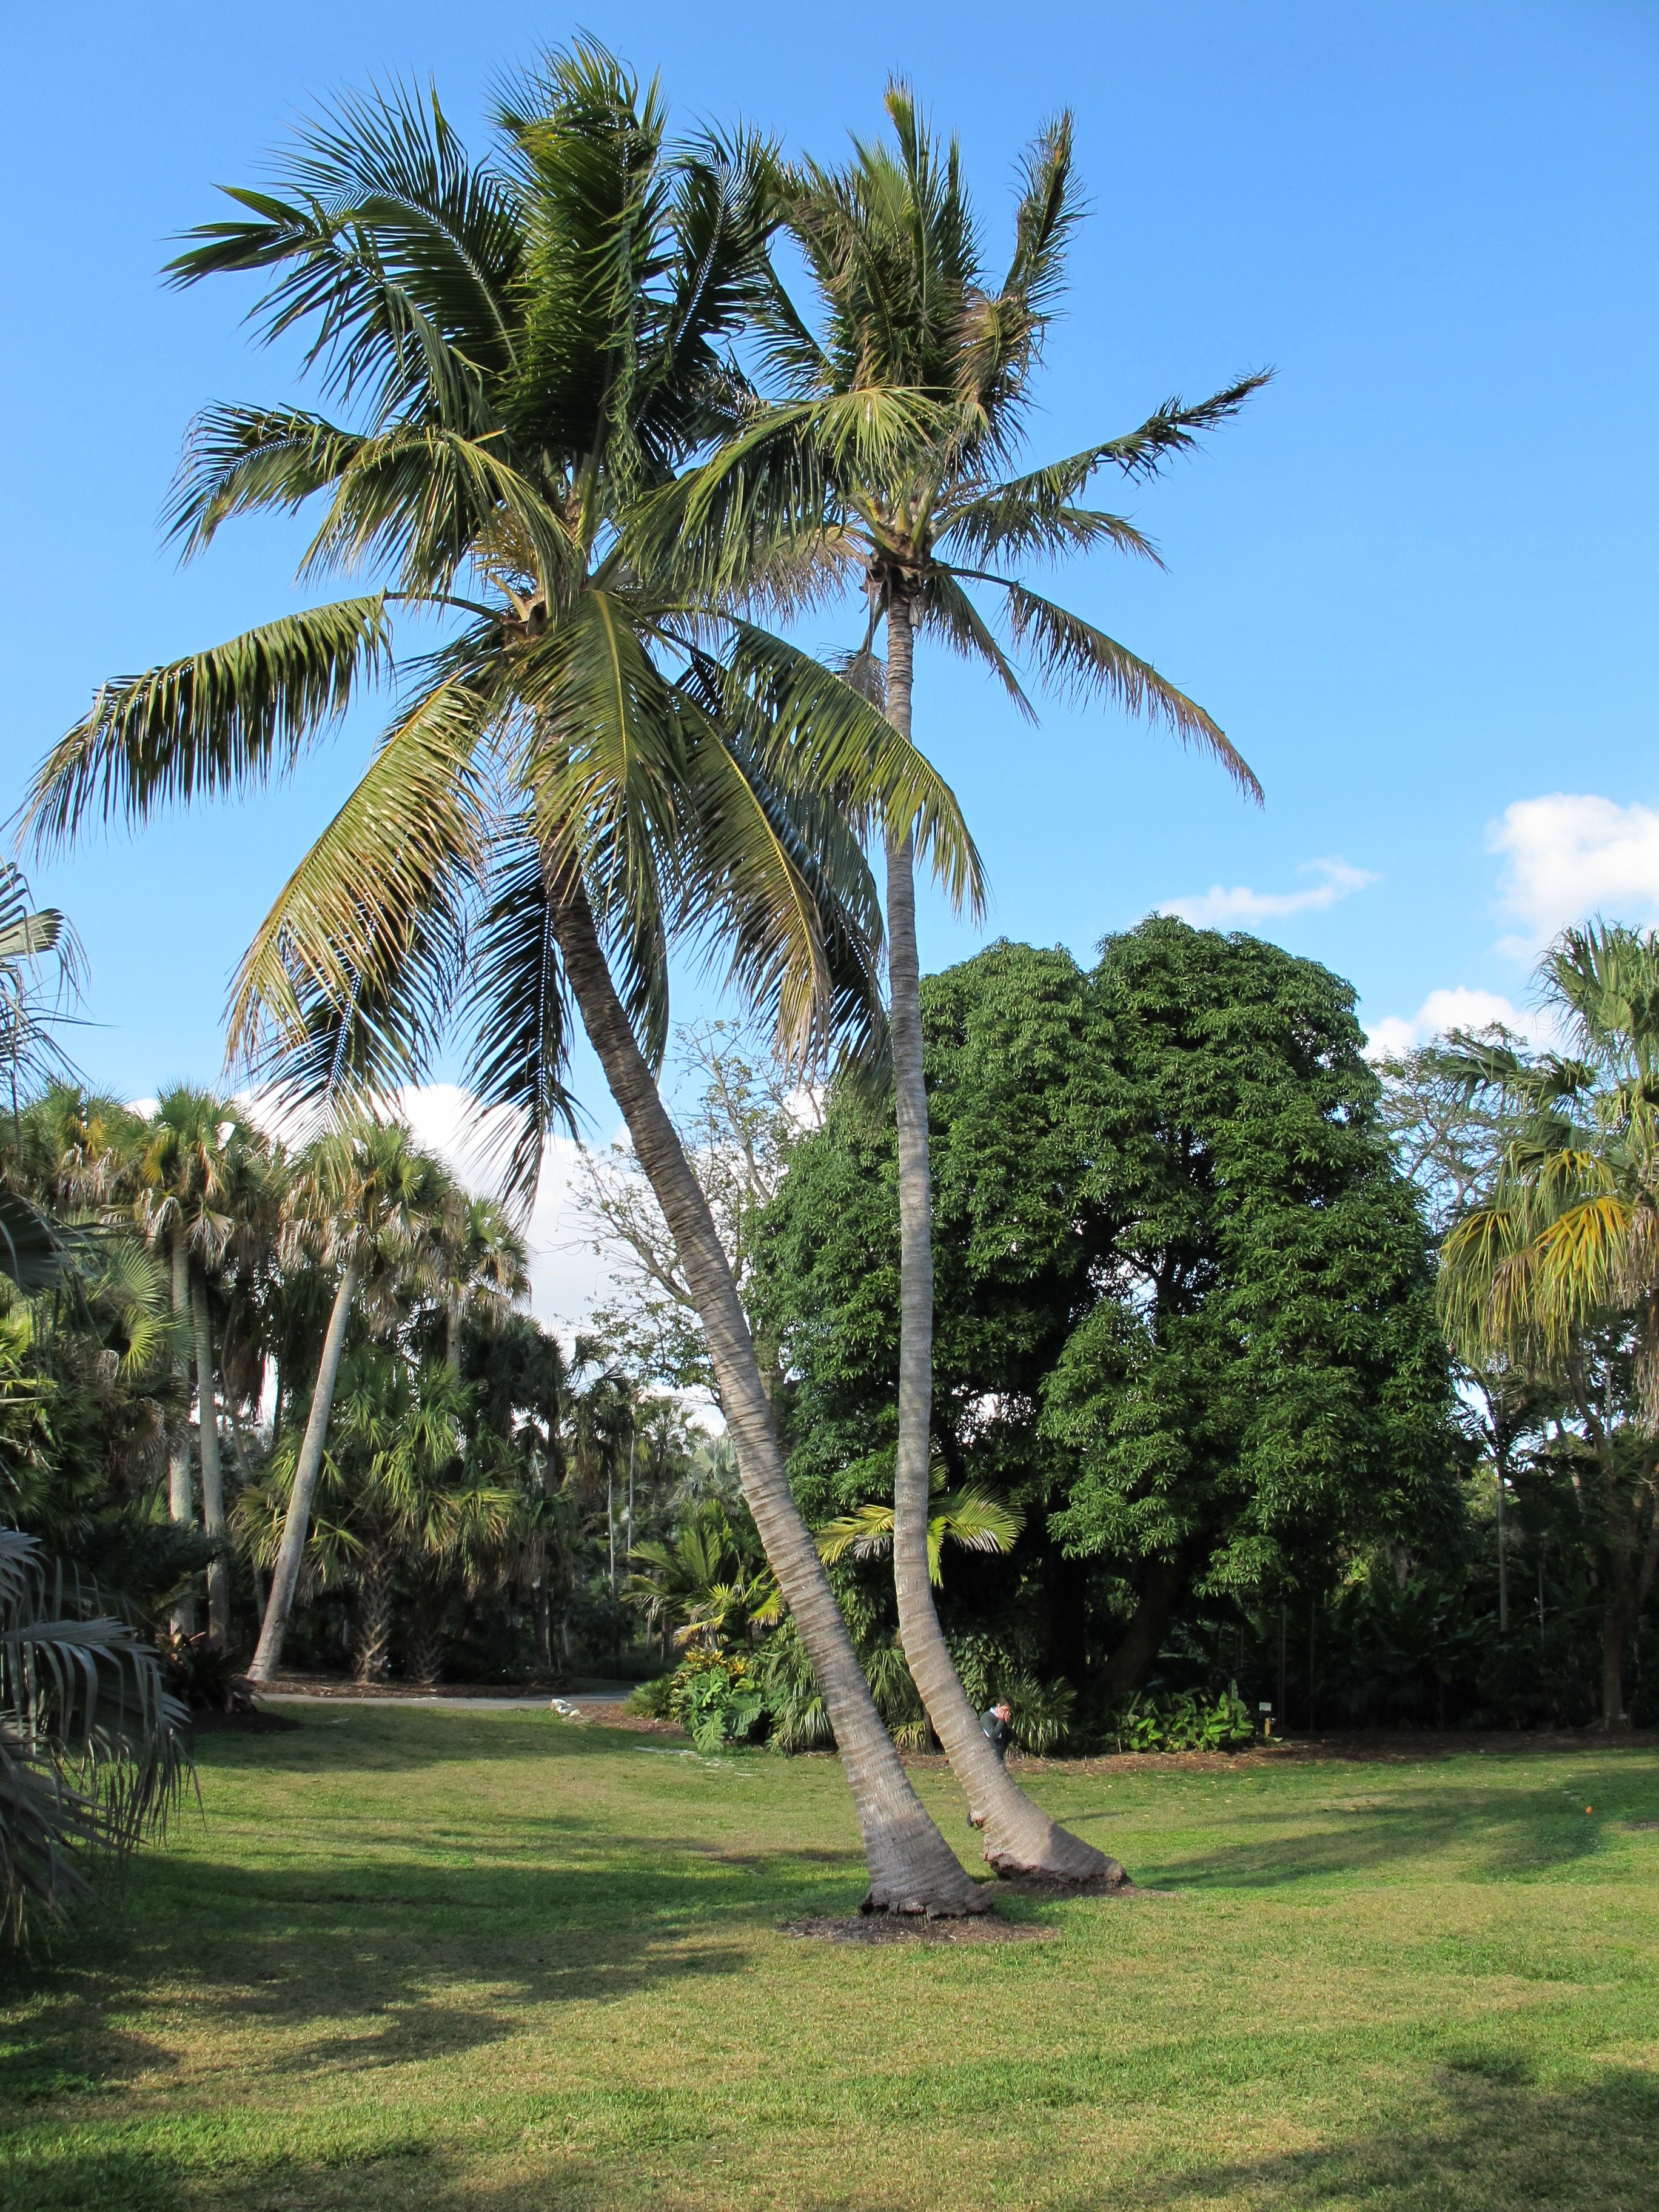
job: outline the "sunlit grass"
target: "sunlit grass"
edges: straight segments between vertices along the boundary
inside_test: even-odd
[[[835,1763],[748,1754],[715,1761],[546,1716],[354,1708],[280,1736],[209,1738],[202,1751],[204,1808],[5,1993],[0,2199],[7,2207],[173,2212],[173,2208],[669,2208],[1285,2207],[1659,2206],[1659,1755],[1649,1750],[1194,1769],[1158,1760],[1097,1776],[1053,1768],[1035,1783],[1054,1809],[1121,1856],[1149,1893],[1125,1901],[1004,1899],[1006,1914],[1045,1923],[1050,1940],[1006,1946],[848,1948],[789,1937],[786,1919],[851,1911],[862,1890],[854,1822]],[[947,1776],[917,1778],[963,1850],[972,1844]]]

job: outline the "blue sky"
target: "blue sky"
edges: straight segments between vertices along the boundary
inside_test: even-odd
[[[398,72],[435,79],[453,119],[477,143],[492,78],[582,24],[664,83],[680,116],[747,117],[825,156],[877,123],[886,75],[906,73],[963,148],[990,237],[1000,250],[1014,159],[1042,119],[1069,103],[1094,212],[1078,234],[1070,319],[1056,332],[1031,443],[1039,459],[1132,425],[1172,391],[1194,395],[1268,363],[1276,384],[1200,456],[1123,502],[1164,549],[1167,574],[1100,558],[1069,574],[1064,594],[1205,702],[1261,774],[1267,807],[1243,806],[1215,769],[1115,715],[1054,709],[1031,732],[979,679],[932,655],[921,664],[917,732],[955,782],[987,855],[995,901],[988,931],[1087,949],[1158,903],[1259,929],[1353,979],[1366,1023],[1396,1040],[1470,991],[1519,1001],[1540,938],[1591,906],[1651,920],[1659,900],[1659,771],[1655,768],[1659,215],[1659,11],[1650,4],[1097,5],[586,5],[583,13],[301,1],[276,11],[173,5],[20,10],[7,34],[13,93],[1,161],[15,267],[12,341],[5,349],[4,786],[10,794],[104,678],[222,637],[291,603],[292,531],[246,526],[181,574],[156,526],[182,430],[204,400],[282,397],[292,364],[252,349],[234,284],[169,295],[156,278],[170,234],[214,215],[216,182],[254,181],[289,120],[329,92]],[[37,890],[71,912],[90,956],[82,1065],[127,1096],[218,1072],[226,979],[266,903],[363,758],[374,723],[363,717],[286,793],[174,821],[36,870]],[[930,966],[971,951],[976,934],[933,908],[923,929]]]

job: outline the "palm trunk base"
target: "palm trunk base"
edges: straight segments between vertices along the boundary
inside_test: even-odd
[[[927,1832],[920,1828],[897,1838],[888,1829],[878,1840],[866,1836],[866,1844],[872,1887],[858,1909],[862,1914],[885,1913],[898,1917],[955,1918],[986,1914],[994,1910],[990,1886],[974,1881],[928,1820]]]
[[[965,1759],[959,1752],[954,1765],[959,1775],[973,1774],[970,1786],[981,1794],[981,1802],[970,1804],[970,1823],[984,1831],[984,1858],[1001,1877],[1034,1879],[1063,1885],[1115,1887],[1128,1886],[1128,1877],[1120,1863],[1053,1820],[1001,1768],[1000,1761],[988,1775],[981,1759]]]
[[[1023,1854],[988,1850],[985,1856],[1000,1879],[1042,1882],[1059,1888],[1116,1891],[1132,1889],[1134,1886],[1121,1863],[1068,1835],[1064,1830],[1054,1831],[1062,1845],[1072,1847],[1042,1854],[1034,1860]],[[1081,1854],[1087,1853],[1093,1864],[1083,1863]]]

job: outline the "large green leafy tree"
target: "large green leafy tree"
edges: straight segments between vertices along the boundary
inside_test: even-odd
[[[445,641],[407,666],[404,694],[363,778],[291,878],[243,962],[233,994],[232,1050],[276,1042],[287,1080],[314,1098],[418,1076],[459,1015],[472,1091],[501,1117],[509,1186],[532,1187],[547,1128],[567,1115],[568,1006],[574,1001],[662,1206],[699,1309],[755,1517],[818,1672],[862,1819],[877,1901],[905,1908],[969,1910],[978,1894],[915,1797],[870,1698],[811,1540],[790,1499],[747,1329],[708,1209],[652,1077],[666,1027],[666,948],[677,938],[714,954],[798,1050],[871,1026],[878,914],[866,868],[836,808],[871,808],[914,828],[958,893],[976,889],[976,865],[948,792],[861,697],[740,614],[772,588],[776,550],[748,562],[725,598],[684,580],[696,563],[639,551],[631,518],[744,404],[729,343],[752,303],[769,222],[770,157],[746,139],[671,149],[661,101],[590,43],[547,63],[502,101],[494,157],[471,161],[441,111],[392,96],[346,103],[301,134],[283,177],[199,233],[173,267],[181,283],[228,271],[258,275],[264,331],[308,336],[307,360],[349,419],[287,406],[210,408],[193,434],[174,514],[186,550],[200,550],[234,514],[321,507],[305,574],[369,570],[380,586],[265,625],[210,652],[108,685],[40,771],[29,810],[36,837],[51,842],[100,817],[142,821],[170,800],[250,791],[290,769],[389,661],[394,620],[410,611],[443,618]]]
[[[929,635],[996,677],[1024,717],[1035,719],[1016,664],[1060,694],[1109,702],[1164,724],[1212,754],[1252,793],[1255,779],[1207,714],[1120,641],[1031,587],[1031,570],[1063,556],[1105,548],[1156,558],[1148,539],[1127,518],[1081,503],[1103,469],[1143,479],[1236,411],[1263,380],[1251,377],[1193,408],[1172,401],[1136,429],[1036,470],[1017,468],[1045,341],[1060,303],[1068,240],[1081,212],[1069,116],[1060,116],[1028,149],[1006,267],[994,273],[964,184],[958,147],[934,140],[907,88],[894,85],[885,98],[893,143],[855,142],[852,161],[838,170],[810,163],[781,179],[780,199],[811,278],[812,302],[800,312],[779,282],[768,300],[767,351],[783,392],[690,482],[675,512],[721,519],[725,530],[709,542],[732,560],[751,532],[818,530],[813,581],[857,582],[868,605],[866,636],[853,665],[907,741],[911,735],[916,635]],[[939,1626],[927,1570],[934,1295],[927,1105],[910,836],[904,820],[884,821],[890,1011],[902,1229],[894,1569],[903,1645],[929,1716],[985,1829],[987,1856],[1006,1869],[1085,1877],[1105,1871],[1100,1855],[1060,1831],[1018,1790],[989,1747],[960,1685]],[[852,408],[884,424],[884,438],[853,445],[844,427]],[[885,668],[872,658],[884,623]]]
[[[1093,1666],[1126,1691],[1145,1679],[1174,1610],[1194,1588],[1249,1596],[1325,1561],[1333,1547],[1394,1530],[1420,1542],[1454,1514],[1449,1383],[1436,1322],[1426,1238],[1409,1189],[1391,1163],[1346,985],[1273,947],[1159,920],[1109,944],[1091,974],[1062,952],[1003,945],[923,984],[939,1262],[933,1451],[954,1479],[984,1482],[1026,1508],[1026,1529],[1010,1562],[965,1560],[943,1594],[951,1632],[1038,1626],[1046,1665],[1076,1679]],[[813,1514],[843,1509],[890,1486],[896,1441],[897,1170],[892,1134],[849,1096],[799,1149],[771,1218],[764,1276],[793,1381],[791,1468]],[[1132,1591],[1127,1625],[1106,1610],[1111,1584]]]
[[[1077,1131],[1088,1160],[1080,1194],[1109,1238],[1109,1296],[1072,1337],[1045,1392],[1044,1429],[1078,1457],[1072,1496],[1054,1529],[1073,1554],[1121,1559],[1140,1575],[1140,1599],[1109,1672],[1124,1690],[1145,1678],[1172,1609],[1187,1590],[1248,1596],[1313,1573],[1343,1547],[1392,1533],[1419,1540],[1456,1513],[1449,1366],[1435,1314],[1430,1246],[1413,1191],[1393,1162],[1350,987],[1322,967],[1254,939],[1198,931],[1173,918],[1157,918],[1106,944],[1097,975]]]

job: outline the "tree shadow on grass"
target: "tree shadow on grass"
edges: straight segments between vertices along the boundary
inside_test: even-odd
[[[1504,2212],[1536,2205],[1575,2212],[1651,2212],[1659,2201],[1651,2146],[1659,2135],[1659,2084],[1627,2069],[1570,2088],[1540,2088],[1504,2055],[1475,2051],[1439,2070],[1410,2117],[1300,2150],[1236,2160],[1197,2161],[1115,2177],[1097,2155],[1084,2182],[1048,2156],[1031,2168],[1021,2201],[1038,2212],[1097,2212],[1106,2203],[1150,2212],[1224,2203],[1261,2212]],[[809,2212],[846,2212],[851,2203],[844,2177],[817,2185],[786,2179],[791,2146],[781,2140],[770,2157],[757,2145],[745,2192],[739,2166],[704,2162],[695,2141],[677,2147],[675,2181],[652,2184],[630,2148],[597,2157],[562,2148],[508,2155],[514,2171],[497,2179],[488,2172],[489,2146],[466,2155],[443,2142],[412,2136],[318,2160],[265,2156],[255,2171],[228,2169],[162,2146],[76,2149],[59,2143],[9,2175],[18,2212],[386,2212],[416,2204],[425,2212],[602,2212],[649,2203],[661,2212],[752,2197]],[[911,2212],[915,2188],[901,2183],[890,2194],[878,2184],[858,2195],[859,2212]]]
[[[1616,1804],[1630,1792],[1617,1772],[1579,1771],[1571,1796],[1558,1790],[1523,1796],[1511,1790],[1474,1786],[1453,1797],[1443,1790],[1391,1793],[1355,1810],[1268,1804],[1246,1810],[1229,1807],[1224,1825],[1245,1839],[1160,1863],[1159,1878],[1194,1888],[1253,1888],[1387,1869],[1403,1871],[1437,1857],[1444,1860],[1462,1881],[1508,1882],[1554,1875],[1596,1857],[1609,1826],[1623,1836],[1622,1818],[1585,1816],[1585,1804]],[[1286,1824],[1298,1819],[1312,1824],[1310,1832],[1286,1833]]]
[[[573,1764],[641,1748],[638,1733],[589,1723],[573,1723],[547,1711],[485,1709],[478,1711],[398,1705],[389,1702],[331,1712],[325,1707],[272,1707],[299,1726],[272,1735],[228,1731],[208,1734],[197,1744],[198,1760],[204,1771],[365,1771],[392,1772],[428,1768],[453,1761],[517,1764],[529,1759]]]
[[[1303,2208],[1362,2206],[1373,2212],[1514,2212],[1530,2205],[1643,2212],[1659,2206],[1659,2175],[1653,2148],[1659,2137],[1659,2086],[1650,2074],[1612,2067],[1596,2081],[1560,2089],[1534,2086],[1524,2063],[1504,2053],[1475,2047],[1442,2067],[1414,2119],[1313,2148],[1249,2160],[1188,2167],[1180,2176],[1148,2183],[1142,2202],[1149,2208],[1221,2200],[1249,2205],[1252,2212],[1303,2212]],[[1100,2199],[1091,2194],[1038,2200],[1059,2212],[1093,2212]]]
[[[0,2110],[98,2095],[141,2076],[153,2086],[173,2063],[165,2046],[105,2024],[105,2014],[141,2021],[153,1989],[189,2006],[192,2042],[229,2037],[250,2076],[381,2068],[474,2051],[520,2035],[545,2008],[619,2002],[655,1985],[696,1983],[741,1972],[750,1962],[744,1934],[789,1917],[857,1904],[860,1865],[805,1866],[795,1854],[714,1853],[701,1844],[641,1848],[632,1868],[610,1863],[538,1864],[528,1849],[515,1856],[510,1835],[479,1865],[447,1866],[384,1847],[375,1856],[253,1869],[197,1859],[142,1862],[117,1914],[94,1915],[74,1931],[64,1955],[23,1966],[10,1979],[24,2014],[0,2046]]]

